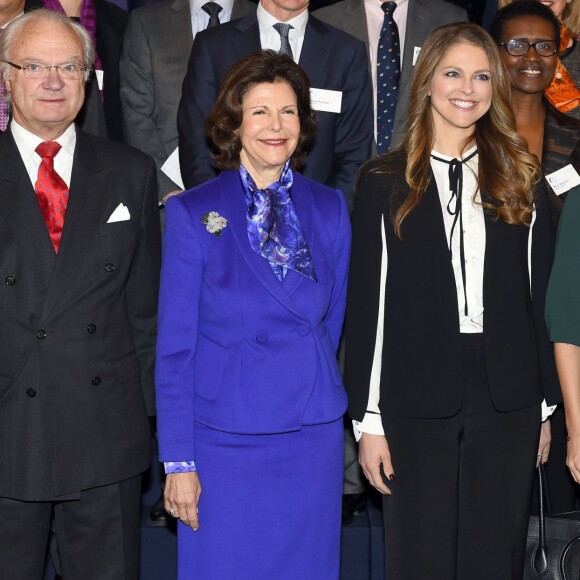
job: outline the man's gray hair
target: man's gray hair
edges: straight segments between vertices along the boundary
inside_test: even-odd
[[[95,49],[91,38],[87,30],[80,24],[67,17],[64,13],[43,9],[38,9],[25,14],[12,21],[5,29],[0,37],[0,67],[2,71],[4,81],[10,80],[11,66],[4,61],[12,61],[10,54],[15,40],[29,25],[49,23],[57,23],[69,28],[79,39],[83,47],[83,60],[82,67],[86,69],[84,76],[85,82],[89,80],[95,56]],[[10,96],[7,92],[5,96]]]

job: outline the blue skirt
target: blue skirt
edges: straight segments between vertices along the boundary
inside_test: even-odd
[[[339,572],[343,467],[343,423],[341,419],[329,424],[305,426],[298,432],[268,435],[240,435],[214,430],[199,423],[195,424],[196,450],[196,464],[202,488],[199,504],[199,528],[197,532],[179,522],[178,533],[178,580],[338,580]]]

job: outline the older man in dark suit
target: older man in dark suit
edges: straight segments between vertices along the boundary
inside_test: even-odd
[[[372,140],[372,95],[364,44],[351,36],[324,23],[308,14],[308,0],[260,0],[257,10],[243,18],[199,33],[195,39],[183,87],[183,92],[178,114],[179,150],[182,177],[186,187],[192,187],[214,177],[216,172],[211,162],[204,130],[204,119],[214,102],[220,82],[233,64],[240,58],[267,48],[289,54],[307,72],[312,88],[313,108],[317,110],[318,130],[314,144],[306,161],[303,174],[316,181],[341,190],[352,210],[353,200],[352,190],[354,178],[360,164],[370,156]]]
[[[51,519],[54,514],[64,578],[137,580],[138,576],[140,475],[149,465],[149,428],[142,389],[152,392],[160,247],[154,162],[141,153],[117,143],[86,134],[72,124],[84,100],[84,85],[95,52],[86,30],[59,13],[41,10],[23,16],[9,25],[0,38],[0,58],[7,92],[11,96],[13,119],[7,131],[0,136],[0,273],[4,283],[0,292],[0,458],[0,569],[2,577],[18,580],[42,579]]]

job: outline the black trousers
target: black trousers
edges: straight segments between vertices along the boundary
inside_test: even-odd
[[[51,521],[54,515],[63,580],[139,580],[140,504],[141,475],[124,481],[80,492],[80,499],[64,501],[44,502],[27,502],[0,497],[0,577],[12,580],[43,580]]]
[[[388,483],[393,493],[383,499],[386,575],[389,580],[521,580],[522,576],[530,500],[541,422],[540,405],[505,413],[496,411],[492,405],[487,380],[482,335],[463,335],[464,398],[460,412],[451,418],[429,419],[383,416],[383,422],[392,457],[395,480]]]

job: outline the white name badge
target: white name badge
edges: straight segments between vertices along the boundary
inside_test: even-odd
[[[417,59],[421,50],[421,47],[419,46],[415,46],[414,49],[414,51],[412,65],[415,66]]]
[[[313,110],[334,113],[341,114],[342,95],[342,91],[326,90],[324,89],[310,88],[311,106]]]
[[[560,195],[568,191],[572,188],[580,184],[580,176],[571,164],[569,164],[564,167],[544,177],[557,195]]]
[[[96,69],[95,72],[96,77],[99,89],[100,90],[102,91],[103,89],[104,72],[105,71]]]

